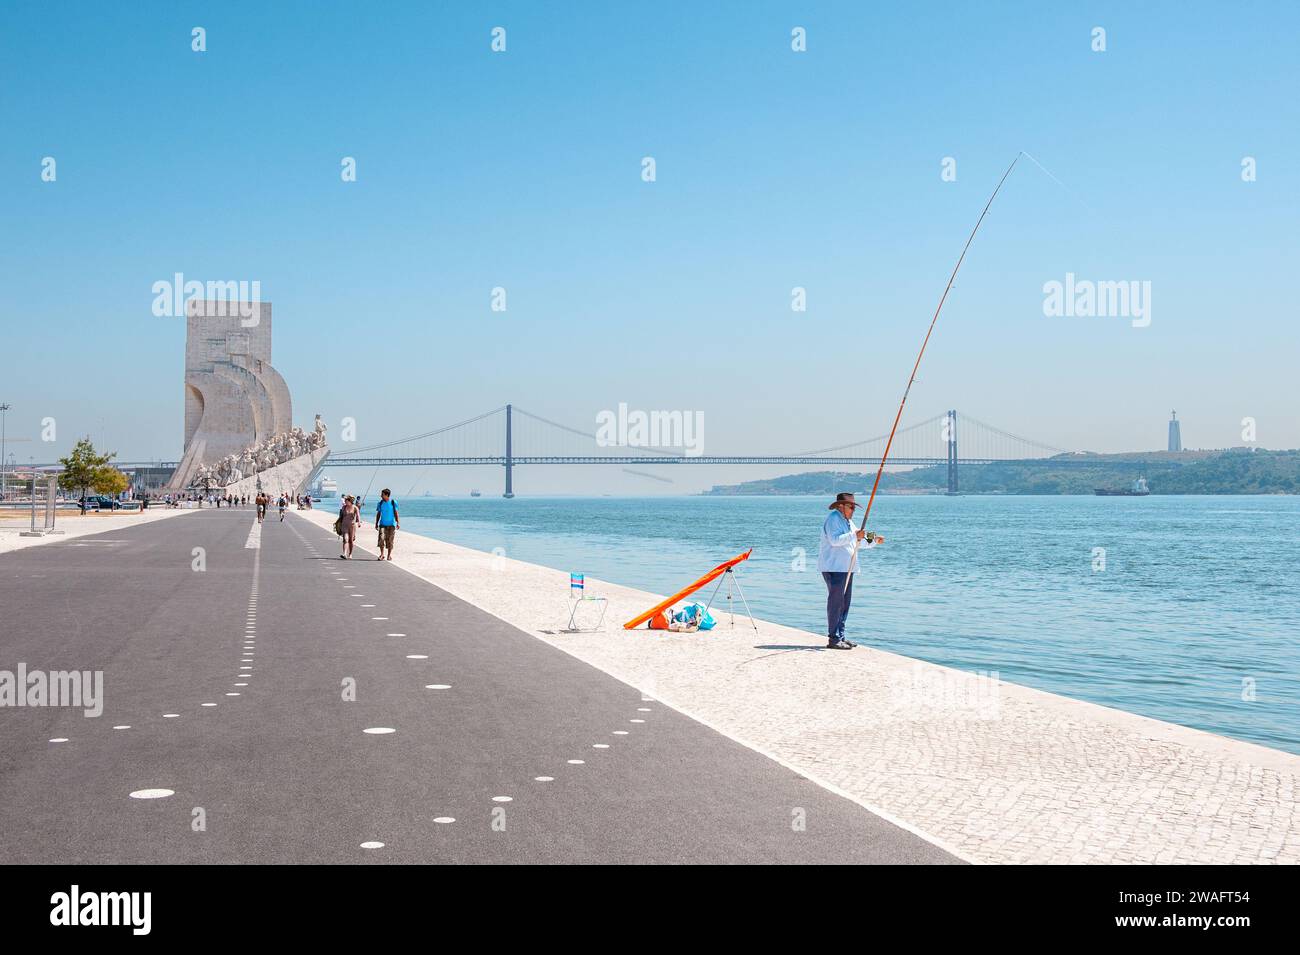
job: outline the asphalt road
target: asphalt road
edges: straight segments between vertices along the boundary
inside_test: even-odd
[[[0,555],[0,669],[104,671],[104,714],[54,707],[0,707],[0,863],[548,862],[677,863],[943,863],[957,861],[943,850],[542,642],[385,562],[338,559],[334,536],[307,521],[270,517],[256,534],[251,510],[220,509]],[[144,799],[130,794],[158,788],[173,795]]]

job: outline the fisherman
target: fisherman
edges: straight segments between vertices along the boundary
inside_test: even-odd
[[[884,539],[871,532],[855,528],[852,521],[854,510],[858,507],[851,492],[840,492],[829,506],[830,513],[822,528],[817,566],[827,586],[828,649],[852,649],[857,645],[844,638],[845,626],[852,595],[852,576],[859,569],[855,549],[874,547]]]

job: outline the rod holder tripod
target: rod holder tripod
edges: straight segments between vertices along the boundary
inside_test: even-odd
[[[721,576],[705,607],[704,613],[707,614],[718,594],[725,580],[727,587],[726,597],[731,629],[735,627],[733,596],[733,589],[740,599],[755,631],[758,632],[757,624],[749,607],[738,578],[732,568],[728,568]]]

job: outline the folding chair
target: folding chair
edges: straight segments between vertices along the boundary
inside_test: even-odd
[[[568,623],[563,632],[595,632],[603,629],[603,621],[608,608],[608,598],[601,596],[594,596],[585,594],[585,574],[579,573],[570,573],[570,613]],[[600,615],[594,626],[586,628],[577,627],[576,617],[583,604],[595,602],[600,603]]]

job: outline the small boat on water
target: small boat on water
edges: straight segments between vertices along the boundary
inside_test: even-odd
[[[1129,489],[1113,489],[1097,488],[1093,490],[1096,496],[1148,496],[1150,492],[1148,485],[1144,477],[1138,477]]]
[[[470,494],[471,497],[476,498],[481,497],[481,492],[477,489],[471,489]]]

